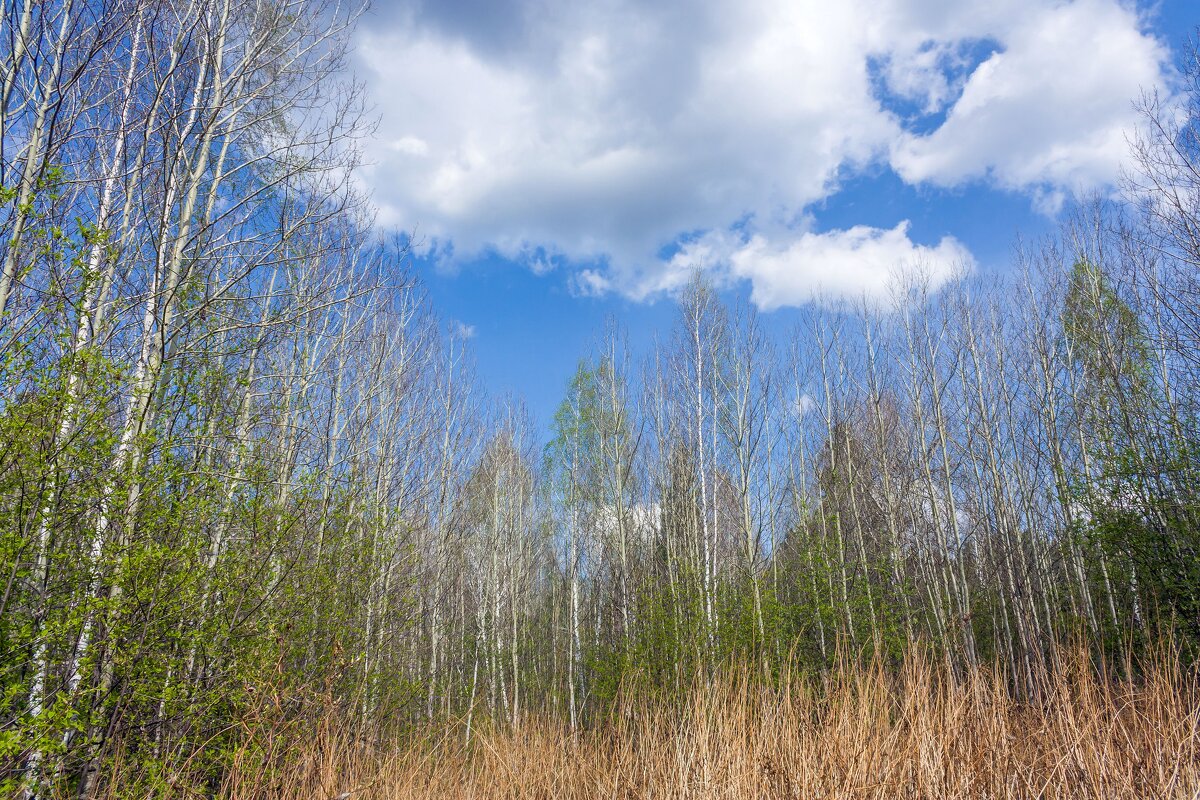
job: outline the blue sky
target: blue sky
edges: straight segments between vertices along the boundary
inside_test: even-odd
[[[1050,228],[1063,205],[1080,193],[1111,192],[1126,159],[1125,138],[1138,122],[1131,103],[1143,89],[1170,93],[1181,51],[1200,16],[1195,0],[1133,3],[1120,0],[820,0],[718,0],[569,3],[551,0],[397,0],[375,7],[356,40],[356,65],[381,118],[361,177],[379,205],[381,225],[418,232],[415,263],[441,316],[469,327],[479,376],[490,392],[522,394],[541,425],[547,424],[573,370],[610,315],[626,327],[639,354],[673,323],[672,292],[699,266],[728,294],[742,294],[765,311],[770,325],[785,326],[812,297],[883,292],[891,267],[920,262],[936,282],[961,269],[1004,269],[1016,234],[1034,236]]]

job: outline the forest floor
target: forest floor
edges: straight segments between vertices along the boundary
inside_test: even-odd
[[[1200,798],[1200,686],[1195,673],[1170,656],[1159,657],[1132,679],[1099,675],[1081,654],[1036,680],[1035,701],[1017,699],[1008,682],[992,669],[956,678],[943,667],[915,658],[893,672],[879,667],[845,668],[819,680],[789,680],[768,689],[745,677],[710,681],[675,707],[632,700],[621,705],[606,721],[573,735],[567,724],[530,715],[517,725],[475,725],[468,745],[463,724],[428,731],[392,749],[356,743],[328,721],[268,763],[250,758],[229,773],[221,796],[233,798],[338,798],[345,800],[420,798],[542,798],[557,800],[608,798],[924,798],[943,800],[987,798]]]

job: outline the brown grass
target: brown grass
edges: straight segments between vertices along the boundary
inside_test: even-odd
[[[924,659],[912,658],[894,674],[877,667],[842,670],[821,682],[791,680],[771,689],[743,677],[710,682],[680,709],[627,702],[608,721],[574,737],[561,722],[531,717],[515,727],[478,730],[468,749],[461,728],[451,726],[393,750],[353,743],[327,720],[308,740],[276,758],[270,781],[261,769],[232,770],[221,794],[233,798],[546,798],[556,800],[604,798],[1007,798],[1199,798],[1200,792],[1200,699],[1195,674],[1170,656],[1159,657],[1136,681],[1099,677],[1080,654],[1044,678],[1038,702],[1017,701],[993,670],[959,681]]]

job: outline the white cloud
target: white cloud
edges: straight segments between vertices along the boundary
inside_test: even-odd
[[[805,232],[773,239],[757,233],[746,238],[715,232],[685,245],[669,264],[667,284],[653,289],[672,289],[686,279],[693,265],[700,265],[730,278],[750,281],[752,287],[751,300],[765,310],[817,301],[857,300],[862,297],[873,303],[886,302],[899,280],[920,273],[933,289],[975,264],[970,252],[953,237],[945,237],[934,247],[915,244],[908,236],[909,223],[905,221],[890,230],[863,226],[822,233]]]
[[[954,54],[947,44],[931,42],[911,52],[890,52],[884,62],[883,76],[888,90],[897,97],[917,103],[925,114],[940,112],[950,100],[955,88],[943,63]]]
[[[802,419],[818,407],[814,398],[809,393],[805,392],[797,395],[791,405],[791,410],[794,416],[798,419]]]
[[[419,138],[412,136],[405,136],[393,141],[389,144],[389,148],[394,152],[418,157],[422,157],[428,155],[429,147],[425,141]]]
[[[753,286],[752,300],[764,310],[786,305],[799,305],[822,297],[851,298],[861,295],[875,302],[882,302],[900,277],[915,271],[924,275],[932,286],[939,286],[974,263],[972,256],[963,245],[951,237],[944,237],[934,248],[915,244],[907,236],[907,220],[890,230],[862,226],[821,234],[806,233],[793,241],[777,245],[757,235],[731,257],[732,273],[750,280]]]
[[[951,238],[924,249],[909,241],[905,227],[813,234],[807,209],[837,192],[840,178],[869,165],[890,164],[908,182],[951,186],[975,179],[1030,193],[1031,201],[1050,210],[1068,191],[1100,185],[1114,177],[1124,153],[1123,131],[1132,124],[1131,99],[1141,86],[1163,85],[1166,54],[1121,0],[839,0],[664,0],[651,4],[609,0],[580,4],[530,0],[409,0],[363,31],[357,46],[363,73],[383,118],[364,178],[376,193],[383,223],[420,231],[430,252],[465,260],[491,250],[540,270],[567,263],[579,291],[650,295],[679,283],[681,264],[659,254],[685,240],[683,251],[723,266],[727,278],[749,280],[763,306],[797,302],[816,284],[834,292],[875,287],[883,264],[839,262],[835,256],[960,258],[966,250]],[[945,120],[917,134],[880,99],[872,63],[882,63],[885,91]],[[699,243],[735,228],[744,234],[740,249],[704,254]],[[962,57],[966,43],[994,41],[997,52],[978,66]]]
[[[1051,209],[1062,199],[1062,192],[1099,187],[1113,182],[1127,153],[1126,137],[1138,122],[1132,103],[1142,90],[1163,83],[1163,66],[1170,55],[1158,41],[1141,33],[1136,12],[1111,0],[1079,0],[1037,8],[1013,18],[1013,27],[1003,33],[1004,50],[991,55],[970,76],[943,124],[928,136],[906,135],[893,146],[891,163],[907,181],[954,185],[986,175],[1003,188],[1031,190]]]

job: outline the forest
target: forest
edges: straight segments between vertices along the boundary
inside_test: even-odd
[[[515,396],[490,396],[474,373],[469,337],[435,310],[409,260],[410,238],[381,232],[355,173],[371,113],[345,62],[359,11],[302,0],[4,0],[0,71],[0,793],[21,797],[1195,797],[1200,781],[1200,229],[1200,62],[1188,60],[1180,107],[1146,94],[1122,192],[1073,204],[1055,235],[1015,243],[1004,274],[968,271],[934,286],[920,264],[898,264],[888,299],[811,303],[784,337],[700,271],[672,301],[676,320],[641,357],[616,319],[583,352],[553,420],[537,422]]]

